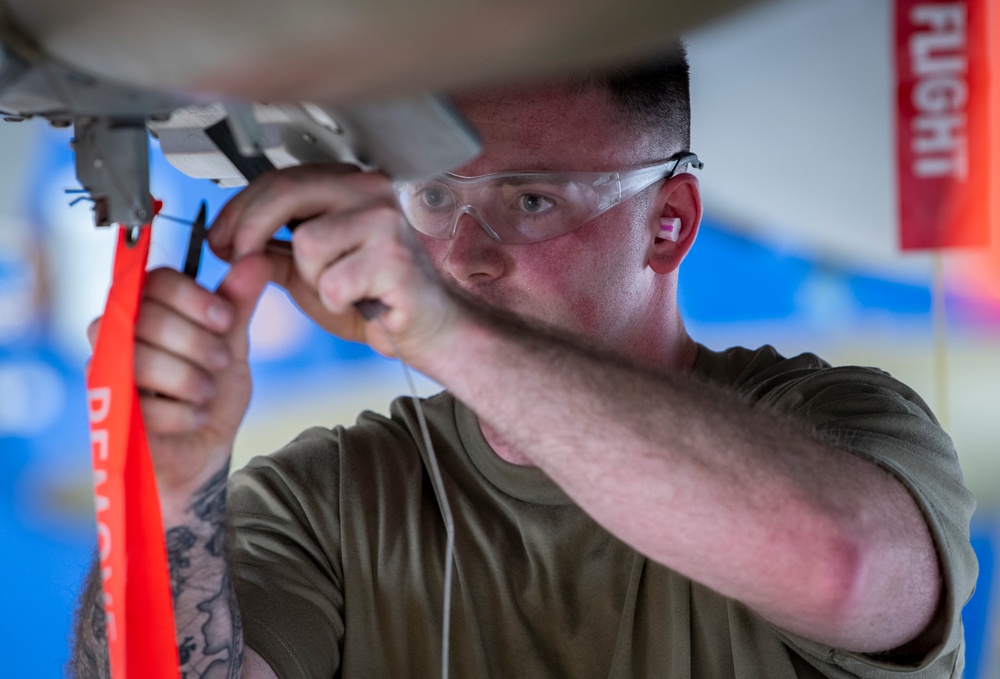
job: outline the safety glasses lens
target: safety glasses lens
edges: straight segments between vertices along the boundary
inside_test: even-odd
[[[463,211],[486,220],[493,231],[506,243],[526,243],[549,239],[573,230],[595,215],[601,203],[600,193],[595,187],[584,182],[553,179],[507,177],[500,181],[476,187],[457,187],[438,180],[397,184],[397,190],[404,213],[415,229],[433,237],[453,238],[457,214]]]

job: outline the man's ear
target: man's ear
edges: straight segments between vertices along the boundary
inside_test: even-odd
[[[657,194],[650,219],[651,243],[648,262],[649,267],[657,274],[667,274],[676,270],[694,242],[702,215],[702,206],[698,181],[694,175],[685,172],[668,179],[661,187]]]

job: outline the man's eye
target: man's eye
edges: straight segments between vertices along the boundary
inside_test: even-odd
[[[520,206],[523,211],[530,213],[540,213],[552,207],[555,204],[549,199],[537,194],[525,194],[520,197]]]
[[[424,188],[420,193],[420,197],[425,206],[432,208],[438,208],[444,206],[448,201],[448,197],[446,193],[442,188]]]

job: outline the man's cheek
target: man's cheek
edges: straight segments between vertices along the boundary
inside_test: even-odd
[[[448,241],[431,238],[417,232],[418,241],[433,267],[442,277],[446,274],[444,263]]]
[[[559,268],[560,264],[552,262],[552,268],[539,270],[547,273],[533,276],[525,282],[525,296],[533,307],[537,309],[537,317],[544,322],[562,327],[567,330],[589,334],[598,330],[601,322],[600,303],[594,297],[586,280],[581,280],[576,276],[563,275],[568,271]]]
[[[576,325],[576,329],[583,334],[589,337],[593,337],[599,334],[602,323],[602,318],[599,310],[599,306],[593,299],[586,297],[575,299],[573,306],[570,310]]]

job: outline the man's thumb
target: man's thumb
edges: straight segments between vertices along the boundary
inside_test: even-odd
[[[240,358],[246,358],[248,351],[247,329],[258,301],[272,274],[272,264],[267,256],[254,254],[244,257],[235,262],[216,292],[233,304],[234,318],[228,334],[231,350]]]

